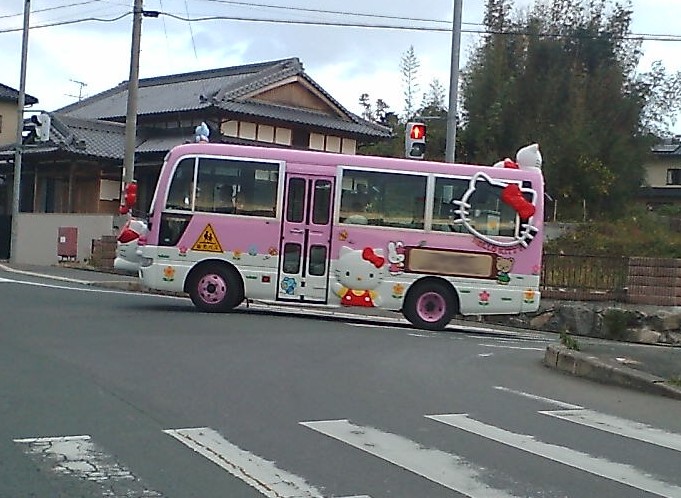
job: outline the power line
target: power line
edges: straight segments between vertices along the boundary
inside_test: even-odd
[[[117,17],[107,19],[90,17],[56,22],[32,26],[28,29],[39,29],[53,27],[76,24],[86,22],[115,22],[131,15],[131,12],[127,12]],[[0,34],[5,33],[17,32],[22,31],[22,28],[9,28],[7,29],[0,29]]]
[[[262,18],[243,16],[229,16],[217,15],[190,17],[165,12],[159,12],[159,14],[184,22],[230,21],[251,22],[332,27],[345,27],[365,29],[377,29],[400,30],[430,32],[451,32],[451,27],[418,26],[398,24],[362,23],[346,21],[313,21],[273,18]],[[463,33],[487,35],[520,36],[586,38],[595,38],[589,35],[580,36],[555,33],[534,33],[519,31],[493,31],[482,29],[462,29]],[[339,15],[353,15],[381,19],[408,20],[417,22],[441,23],[445,21],[431,19],[403,18],[388,16],[302,8],[285,8],[291,10]],[[30,29],[39,29],[88,22],[116,22],[128,16],[132,13],[128,12],[116,17],[110,18],[102,18],[88,17],[42,24],[30,27]],[[649,41],[676,42],[681,41],[681,35],[665,34],[633,34],[616,38]],[[233,4],[254,7],[281,8],[283,7],[264,4],[254,4],[229,0],[206,0],[214,3]],[[43,10],[51,10],[90,3],[98,0],[87,1]],[[21,31],[21,28],[0,29],[0,34]],[[481,23],[463,23],[469,25],[483,27]]]
[[[78,6],[94,3],[100,2],[102,0],[87,0],[71,4],[56,6],[40,9],[31,10],[33,14],[38,13],[51,11]],[[24,14],[19,13],[17,14],[13,14],[1,15],[0,18],[1,19],[16,17],[20,17]]]

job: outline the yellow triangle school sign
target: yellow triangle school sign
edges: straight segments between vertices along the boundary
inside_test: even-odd
[[[203,231],[192,247],[192,250],[210,252],[222,253],[223,250],[219,242],[214,230],[210,224],[207,224]]]

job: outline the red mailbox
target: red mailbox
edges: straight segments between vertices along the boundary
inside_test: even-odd
[[[77,260],[77,237],[78,231],[77,227],[58,227],[58,241],[57,250],[58,256],[62,259],[73,260]]]

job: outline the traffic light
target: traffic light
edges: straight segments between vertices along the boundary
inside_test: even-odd
[[[30,120],[35,126],[36,138],[38,141],[45,142],[49,140],[50,134],[51,119],[48,113],[43,112],[43,113],[36,115],[31,116]]]
[[[426,126],[424,123],[416,122],[408,122],[405,131],[405,157],[413,159],[423,159],[425,154],[426,146]]]

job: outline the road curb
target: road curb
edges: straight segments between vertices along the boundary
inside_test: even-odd
[[[546,350],[543,362],[547,367],[552,368],[577,376],[608,384],[612,384],[635,389],[646,392],[673,398],[681,400],[681,389],[668,383],[666,379],[644,372],[617,364],[608,362],[591,355],[570,349],[561,345],[549,345]]]

